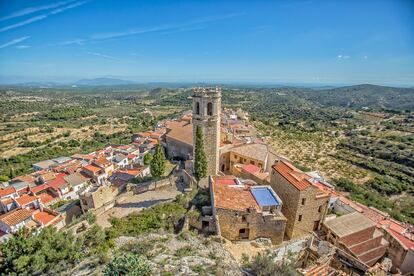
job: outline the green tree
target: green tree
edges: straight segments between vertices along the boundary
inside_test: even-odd
[[[197,126],[196,129],[196,135],[195,154],[194,173],[197,180],[198,181],[203,178],[207,176],[207,161],[206,156],[204,150],[204,144],[203,133],[201,127]]]
[[[128,275],[139,276],[143,276],[150,275],[151,271],[151,267],[146,258],[140,255],[134,254],[129,253],[115,257],[112,262],[107,265],[103,271],[103,275],[108,276]]]
[[[165,165],[166,161],[163,149],[161,145],[159,144],[157,144],[155,154],[153,155],[153,159],[151,160],[150,167],[151,175],[154,177],[158,177],[164,174],[165,170]]]
[[[144,159],[143,160],[145,165],[150,165],[153,158],[153,155],[150,153],[148,153],[144,155]]]
[[[9,177],[6,175],[0,175],[0,182],[4,182],[9,180]]]

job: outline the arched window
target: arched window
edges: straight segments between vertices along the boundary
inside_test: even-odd
[[[211,116],[212,114],[213,116],[213,107],[211,102],[207,104],[207,115]]]
[[[198,101],[196,104],[196,114],[199,115],[200,115],[200,105]]]

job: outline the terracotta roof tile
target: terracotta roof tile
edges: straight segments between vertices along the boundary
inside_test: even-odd
[[[38,196],[43,204],[47,204],[52,201],[56,199],[57,198],[59,198],[54,196],[53,196],[47,193],[42,193],[38,195]]]
[[[310,181],[309,180],[309,176],[298,169],[291,164],[282,160],[281,160],[277,162],[277,164],[273,166],[273,169],[279,173],[281,175],[290,183],[299,190],[303,190],[307,188],[312,185]]]
[[[46,182],[45,184],[42,184],[31,188],[31,191],[36,194],[37,193],[45,190],[49,188],[49,186]]]
[[[260,211],[260,207],[258,205],[255,199],[251,193],[248,187],[244,185],[224,185],[217,183],[213,183],[212,188],[213,186],[214,202],[215,208],[231,209],[232,210],[245,211],[251,207],[255,208],[258,211]]]
[[[17,203],[21,206],[27,205],[28,204],[37,200],[37,197],[35,196],[31,196],[27,194],[25,194],[21,196],[20,197],[15,199]]]
[[[182,142],[189,145],[193,145],[193,127],[192,123],[184,121],[170,121],[166,123],[167,131],[166,137],[172,139]]]
[[[16,193],[16,189],[14,187],[10,186],[7,187],[3,189],[0,189],[0,198],[1,198],[8,195],[15,193]]]
[[[41,211],[34,214],[34,218],[35,220],[40,222],[44,225],[46,226],[47,225],[54,219],[57,217],[57,216],[48,212],[42,211]]]
[[[246,164],[242,166],[242,169],[247,172],[251,174],[255,174],[260,172],[262,170],[259,167],[251,164]]]
[[[98,167],[93,165],[87,165],[83,168],[90,171],[94,173],[102,171],[100,170],[102,169]]]
[[[0,220],[4,222],[6,224],[10,226],[13,226],[18,224],[24,221],[32,216],[32,214],[31,212],[24,208],[19,208],[0,216]]]

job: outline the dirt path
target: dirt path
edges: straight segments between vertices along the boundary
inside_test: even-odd
[[[109,219],[112,217],[120,218],[128,215],[134,212],[138,212],[144,209],[163,202],[169,201],[175,198],[181,192],[174,187],[168,187],[154,191],[149,191],[141,194],[133,195],[127,198],[122,202],[118,204],[114,207],[98,216],[97,217],[97,224],[104,228],[107,228],[111,226]]]

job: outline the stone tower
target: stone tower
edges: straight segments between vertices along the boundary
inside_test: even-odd
[[[220,134],[220,124],[221,102],[221,89],[217,87],[215,88],[209,88],[197,87],[193,89],[192,99],[193,105],[193,138],[194,144],[193,151],[193,155],[195,158],[195,152],[196,130],[197,126],[200,126],[203,132],[204,138],[204,149],[208,163],[207,174],[210,175],[216,175],[219,169],[219,156]]]

